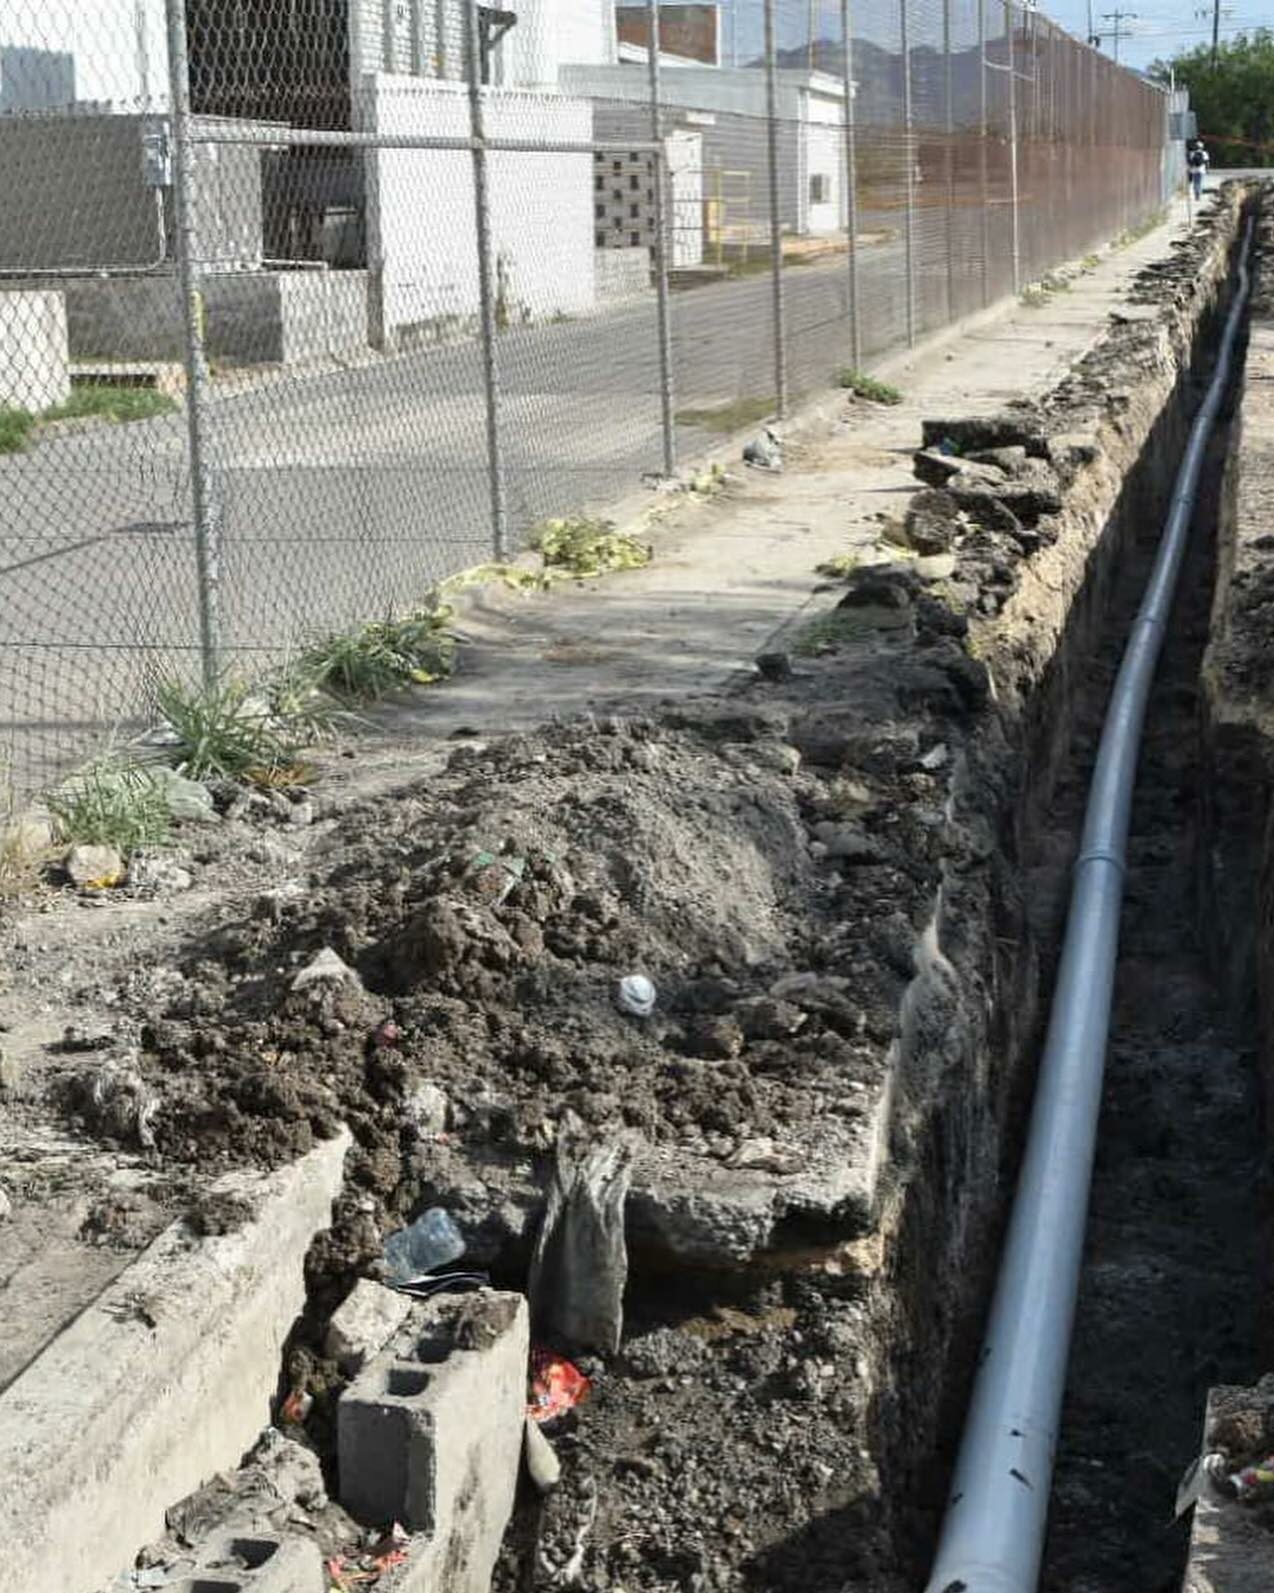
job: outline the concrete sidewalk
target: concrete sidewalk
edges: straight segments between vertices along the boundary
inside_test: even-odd
[[[464,728],[491,735],[590,710],[639,710],[660,700],[716,691],[776,640],[836,601],[840,591],[824,596],[814,566],[839,553],[868,550],[879,541],[879,516],[901,508],[917,485],[910,466],[924,415],[994,411],[1012,399],[1042,395],[1106,333],[1113,310],[1130,317],[1148,313],[1126,303],[1130,283],[1143,266],[1164,256],[1187,226],[1184,200],[1164,224],[1133,244],[1106,252],[1097,266],[1035,308],[1010,300],[912,350],[877,363],[873,373],[902,389],[904,400],[892,409],[836,397],[811,407],[783,428],[788,441],[786,470],[778,476],[742,467],[738,438],[718,454],[731,471],[729,485],[712,499],[690,495],[634,507],[632,528],[655,543],[650,567],[529,597],[495,586],[465,598],[458,622],[466,643],[457,677],[445,687],[372,711],[373,738],[360,751],[358,783],[389,784],[406,763],[437,756],[437,742]]]

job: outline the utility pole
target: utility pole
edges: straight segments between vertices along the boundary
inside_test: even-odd
[[[1219,47],[1219,30],[1221,10],[1220,0],[1213,0],[1213,21],[1212,34],[1211,65],[1214,70],[1218,67]]]
[[[1120,10],[1116,10],[1110,13],[1103,13],[1103,19],[1114,22],[1113,32],[1113,59],[1117,65],[1119,61],[1119,48],[1121,39],[1130,36],[1130,30],[1124,30],[1121,24],[1125,21],[1135,20],[1138,14]]]

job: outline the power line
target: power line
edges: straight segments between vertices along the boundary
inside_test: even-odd
[[[1121,39],[1131,37],[1131,31],[1122,27],[1124,21],[1135,20],[1139,14],[1118,9],[1112,12],[1103,14],[1103,20],[1114,21],[1113,36],[1113,58],[1117,65],[1119,61],[1119,48]]]

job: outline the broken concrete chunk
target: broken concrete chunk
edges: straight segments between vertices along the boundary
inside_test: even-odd
[[[952,476],[958,473],[966,461],[958,454],[941,452],[938,448],[924,448],[913,453],[913,474],[927,486],[942,488]]]
[[[119,883],[123,879],[125,870],[123,858],[116,847],[78,844],[70,847],[63,859],[63,867],[72,883],[81,888],[94,886],[103,887]]]
[[[10,1217],[12,1210],[12,1203],[9,1197],[2,1187],[0,1189],[0,1222],[4,1222]]]
[[[361,981],[357,973],[344,962],[334,950],[325,946],[293,979],[291,987],[292,991],[301,991],[317,984],[328,983],[347,983],[361,989]]]
[[[1019,445],[982,450],[972,453],[962,462],[966,468],[972,464],[991,465],[1012,476],[1026,467],[1028,457],[1026,447]]]
[[[998,448],[1022,446],[1030,456],[1047,457],[1047,442],[1039,423],[1027,415],[993,414],[973,417],[927,419],[922,421],[922,441],[925,449],[939,448],[945,443],[964,457]]]
[[[924,489],[913,496],[905,518],[905,528],[909,543],[919,554],[928,555],[948,552],[958,529],[959,504],[949,491],[937,489]]]
[[[367,1361],[377,1354],[404,1322],[412,1307],[412,1299],[370,1279],[360,1279],[331,1318],[325,1341],[325,1351],[347,1375],[356,1375]]]

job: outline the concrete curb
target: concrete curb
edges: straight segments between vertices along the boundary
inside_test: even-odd
[[[349,1135],[345,1133],[273,1175],[231,1174],[214,1187],[251,1203],[252,1213],[241,1227],[228,1234],[196,1240],[183,1222],[172,1225],[0,1395],[0,1536],[9,1580],[29,1593],[89,1593],[163,1531],[165,1510],[217,1471],[235,1466],[269,1420],[284,1342],[305,1302],[303,1262],[314,1235],[329,1224],[332,1202],[341,1187]]]

